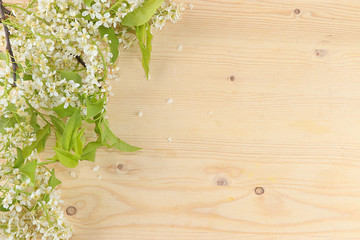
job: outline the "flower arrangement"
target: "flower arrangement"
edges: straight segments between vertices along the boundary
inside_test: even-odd
[[[81,160],[94,161],[97,148],[103,146],[129,152],[141,149],[130,145],[119,139],[110,129],[106,114],[106,105],[111,92],[109,81],[117,77],[113,74],[117,69],[115,62],[119,55],[119,49],[128,49],[138,41],[142,54],[142,65],[148,78],[152,35],[153,30],[161,30],[166,21],[178,22],[184,7],[169,0],[31,0],[26,5],[4,3],[0,0],[0,16],[2,25],[0,35],[1,44],[6,47],[6,52],[0,52],[0,210],[0,239],[70,239],[72,230],[59,205],[61,201],[56,186],[61,183],[51,165],[59,163],[69,168],[75,168]],[[45,147],[50,134],[56,136],[56,143],[52,147],[54,154],[51,159],[41,160],[38,155]],[[84,133],[89,128],[94,129],[97,138],[92,140],[86,137]]]

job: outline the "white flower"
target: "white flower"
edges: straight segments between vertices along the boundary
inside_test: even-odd
[[[59,95],[56,89],[56,84],[54,83],[46,82],[47,90],[48,94],[51,96],[55,96],[55,97]]]
[[[108,12],[103,15],[99,14],[101,13],[96,13],[96,16],[98,19],[98,21],[94,24],[98,27],[102,25],[108,28],[109,26],[110,20],[109,22],[110,13]]]
[[[84,17],[90,14],[91,19],[94,19],[96,15],[96,11],[92,8],[90,7],[87,11],[83,11],[82,14],[83,18]]]
[[[87,43],[87,42],[90,38],[90,36],[85,28],[83,28],[81,32],[78,32],[78,36],[80,37],[82,38],[80,38],[83,43]]]
[[[22,208],[20,204],[18,203],[16,203],[15,206],[15,208],[17,212],[21,212]]]
[[[67,93],[66,96],[61,98],[61,102],[64,103],[65,103],[64,106],[65,110],[70,104],[73,107],[77,106],[76,105],[75,101],[79,100],[78,99],[78,97],[74,96],[71,95]]]
[[[5,194],[5,197],[2,202],[2,206],[6,209],[7,209],[10,207],[8,206],[12,204],[12,198],[11,194],[7,194],[9,193]]]

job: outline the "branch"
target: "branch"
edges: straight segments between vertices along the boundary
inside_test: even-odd
[[[76,60],[85,68],[86,68],[86,65],[82,58],[79,56],[75,56]]]
[[[11,11],[7,9],[3,6],[4,15],[5,14],[10,16],[14,16],[12,12]],[[0,24],[2,21],[1,20],[2,18],[0,20]]]
[[[12,12],[4,7],[3,8],[4,12],[6,15],[13,16]]]
[[[13,79],[12,87],[16,87],[16,71],[18,67],[18,66],[15,60],[11,45],[10,40],[10,33],[8,27],[3,23],[5,35],[6,41],[6,48],[9,53],[12,65]],[[6,10],[4,8],[2,0],[0,0],[0,18],[1,20],[5,20],[6,19],[5,14]]]

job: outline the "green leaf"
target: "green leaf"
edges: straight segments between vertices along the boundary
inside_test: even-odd
[[[157,9],[162,5],[163,1],[164,0],[145,0],[144,4],[140,7],[129,13],[122,19],[122,25],[129,26],[139,26],[144,24],[148,22],[153,15],[155,14]]]
[[[23,164],[25,160],[23,156],[23,153],[21,149],[17,147],[16,150],[17,148],[17,157],[14,163],[14,168],[18,168]]]
[[[96,141],[97,142],[89,142],[85,147],[82,154],[81,159],[82,160],[86,160],[94,162],[95,160],[95,156],[97,148],[98,148],[104,145],[100,142]]]
[[[37,113],[33,112],[29,113],[31,114],[30,125],[33,127],[34,131],[35,132],[36,132],[40,129],[40,125],[37,122]]]
[[[62,118],[68,117],[73,115],[77,109],[69,105],[67,108],[64,108],[64,103],[60,105],[59,105],[56,107],[52,109],[52,110],[56,112],[59,117]]]
[[[110,130],[109,126],[107,121],[103,121],[101,126],[103,131],[105,142],[103,142],[103,144],[109,147],[109,148],[116,144],[118,140],[117,136]]]
[[[125,152],[133,152],[141,149],[141,148],[128,144],[125,142],[119,139],[110,129],[107,122],[105,121],[103,121],[101,126],[103,131],[104,138],[102,139],[102,144],[110,148],[114,148]],[[104,141],[103,139],[104,139],[106,140]]]
[[[32,68],[32,62],[30,60],[26,59],[25,60],[25,64],[26,68]]]
[[[23,72],[24,70],[23,65],[22,67],[22,63],[21,65],[18,61],[17,63],[18,67],[17,70],[17,74],[19,74],[19,72]]]
[[[87,7],[90,7],[92,3],[94,0],[84,0],[84,4],[85,3]]]
[[[7,105],[7,110],[13,112],[13,113],[17,111],[18,108],[17,108],[15,104],[11,103],[9,103],[8,107]]]
[[[6,61],[6,64],[9,65],[10,65],[10,54],[8,52],[4,53],[5,52],[0,52],[0,60]]]
[[[19,170],[27,176],[29,177],[32,182],[35,182],[35,173],[37,165],[37,160],[35,160],[30,162],[29,162],[22,166]]]
[[[110,50],[113,55],[111,61],[113,63],[114,63],[119,55],[119,49],[118,51],[119,45],[119,40],[115,33],[114,29],[110,27],[111,28],[107,28],[103,26],[100,26],[99,29],[100,34],[103,38],[106,33],[109,41]]]
[[[6,61],[7,59],[7,57],[5,53],[1,52],[0,53],[0,60],[2,60]]]
[[[152,44],[151,43],[153,36],[151,32],[151,28],[148,23],[135,28],[136,32],[136,35],[139,41],[140,48],[142,53],[142,65],[146,75],[147,80],[149,77],[149,66],[152,48]]]
[[[62,120],[56,117],[51,115],[51,117],[50,115],[51,121],[57,130],[60,134],[63,134],[65,125]]]
[[[58,185],[62,183],[60,180],[55,177],[55,171],[53,168],[51,172],[51,177],[49,179],[49,186],[53,188],[53,189]]]
[[[47,203],[50,199],[50,194],[48,193],[44,195],[43,200]]]
[[[51,131],[50,129],[50,125],[48,124],[46,125],[36,133],[36,139],[31,145],[27,146],[23,149],[23,157],[26,159],[31,153],[34,149],[37,149],[38,153],[44,150],[47,138]]]
[[[114,145],[112,147],[121,151],[126,152],[133,152],[143,149],[129,144],[119,139],[118,139],[117,143]]]
[[[82,84],[81,80],[81,76],[78,73],[70,71],[60,71],[60,73],[61,79],[65,79],[64,78],[69,81],[72,80],[76,83]]]
[[[69,119],[66,124],[64,130],[62,138],[62,147],[64,150],[68,150],[72,149],[74,143],[72,141],[72,137],[80,127],[82,123],[80,112],[80,109],[78,109]]]
[[[26,81],[33,80],[32,75],[26,74],[24,74],[23,79],[24,80]]]
[[[105,135],[104,135],[102,126],[101,126],[104,119],[103,117],[99,117],[95,122],[94,132],[98,135],[101,140],[100,141],[100,142],[104,142],[105,140]],[[97,116],[95,118],[99,116],[97,114]]]
[[[78,160],[79,160],[81,156],[80,155],[76,153],[72,154],[72,153],[66,150],[59,148],[53,147],[55,151],[55,155],[56,159],[60,161],[65,167],[71,168],[75,168],[78,164]]]
[[[57,130],[55,133],[56,137],[56,141],[55,145],[57,148],[61,148],[62,144],[61,141],[62,143],[62,136]]]
[[[11,116],[10,116],[7,118],[6,118],[3,116],[1,116],[0,121],[0,133],[4,134],[5,132],[5,128],[15,127],[14,126],[16,122],[17,122],[15,117]]]
[[[100,113],[103,109],[104,104],[105,102],[105,98],[102,98],[95,102],[90,101],[90,99],[86,99],[87,114],[87,118],[91,118],[95,116]]]
[[[84,134],[84,133],[86,129],[87,128],[84,128],[80,130],[78,134],[74,135],[74,143],[75,141],[74,148],[74,152],[79,153],[77,154],[82,155],[85,141]]]

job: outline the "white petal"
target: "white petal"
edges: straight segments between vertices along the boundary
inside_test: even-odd
[[[103,16],[99,13],[96,13],[96,17],[99,19],[103,18],[101,17]]]

